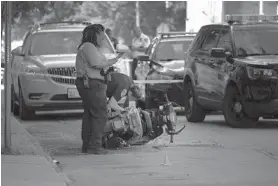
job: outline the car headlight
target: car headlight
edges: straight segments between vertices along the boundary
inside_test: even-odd
[[[36,77],[37,78],[41,78],[45,76],[45,73],[44,69],[43,69],[40,67],[34,64],[27,64],[25,67],[23,74],[24,73],[28,73],[25,75],[29,75],[29,76],[31,75]]]
[[[151,66],[153,67],[153,69],[159,72],[164,73],[169,72],[169,69],[165,67],[156,65]]]
[[[274,70],[270,69],[255,68],[253,67],[247,67],[247,73],[249,78],[252,79],[266,78],[270,78],[276,76],[277,74]]]

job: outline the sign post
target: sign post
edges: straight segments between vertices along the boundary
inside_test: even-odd
[[[5,105],[4,110],[5,108],[4,125],[4,136],[5,150],[10,152],[11,150],[11,65],[10,61],[11,53],[11,20],[12,13],[11,15],[12,6],[12,2],[10,1],[6,1],[4,5],[5,10],[5,69],[4,76],[5,74],[4,85],[4,99]]]

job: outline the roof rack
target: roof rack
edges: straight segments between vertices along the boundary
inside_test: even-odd
[[[33,25],[32,25],[30,29],[32,30],[30,31],[35,31],[40,29],[42,27],[50,25],[50,26],[53,25],[72,25],[76,24],[87,25],[85,26],[92,24],[91,22],[87,21],[64,21],[60,22],[56,22],[40,23],[36,23]]]
[[[161,38],[165,38],[178,37],[195,37],[197,33],[195,32],[167,32],[163,33],[158,33],[158,36],[159,34]]]
[[[242,23],[256,23],[261,22],[259,23],[266,22],[278,22],[278,15],[250,15],[238,14],[235,14],[231,15],[226,15],[226,17],[225,21],[230,24],[237,23],[241,24]]]

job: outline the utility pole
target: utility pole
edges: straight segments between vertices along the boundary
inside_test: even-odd
[[[5,150],[7,151],[11,151],[11,65],[10,61],[11,53],[11,26],[12,18],[11,20],[12,14],[11,15],[12,7],[12,2],[10,1],[6,1],[4,5],[5,7],[5,69],[4,76],[5,74],[4,89],[4,101],[5,105],[4,128],[4,136]]]
[[[187,15],[188,15],[187,12],[187,1],[185,1],[185,33],[187,30],[187,20],[188,22]]]
[[[139,1],[136,1],[136,26],[139,27],[140,27],[140,12]]]
[[[260,15],[264,15],[263,6],[263,1],[260,1],[259,6],[259,13]]]

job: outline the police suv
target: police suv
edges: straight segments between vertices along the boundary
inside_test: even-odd
[[[200,122],[204,121],[206,114],[212,111],[223,111],[226,123],[233,127],[245,127],[250,126],[256,123],[260,117],[271,118],[278,118],[278,19],[278,15],[273,16],[235,15],[227,15],[226,18],[227,23],[221,24],[213,24],[202,26],[188,51],[185,58],[185,74],[183,84],[186,116],[188,121],[193,122]]]

